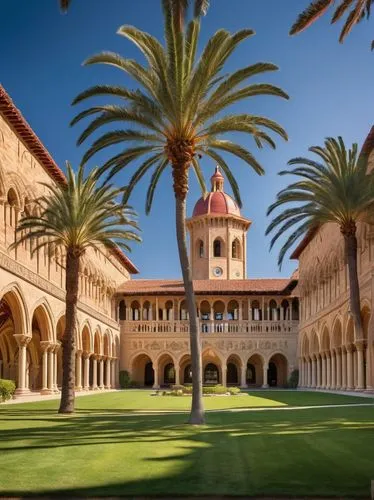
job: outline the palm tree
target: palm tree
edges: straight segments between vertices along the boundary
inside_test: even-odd
[[[345,245],[345,255],[348,266],[350,297],[350,309],[352,313],[357,338],[363,338],[363,333],[360,309],[360,293],[357,268],[357,239],[356,234],[358,222],[369,222],[374,202],[374,174],[367,172],[367,156],[362,153],[359,157],[357,144],[353,144],[351,148],[347,151],[343,140],[340,136],[338,139],[330,138],[325,139],[324,147],[312,147],[308,150],[319,156],[319,161],[303,158],[295,158],[289,161],[289,165],[296,165],[292,171],[280,171],[280,175],[295,175],[301,178],[278,193],[276,201],[268,208],[268,216],[276,209],[285,205],[292,205],[274,218],[266,230],[266,235],[277,229],[271,241],[271,247],[287,231],[292,228],[292,232],[280,250],[278,264],[281,266],[286,253],[301,236],[305,236],[309,231],[313,231],[327,223],[333,223],[338,225],[343,236]]]
[[[336,8],[332,17],[331,22],[333,24],[340,20],[343,16],[348,14],[340,34],[339,41],[342,43],[346,37],[351,31],[353,27],[364,19],[369,19],[371,12],[371,8],[374,3],[374,0],[340,0],[339,4]],[[298,18],[291,28],[290,33],[292,35],[299,33],[307,28],[321,17],[335,2],[335,0],[313,0],[310,4],[299,16]],[[372,42],[372,49],[374,49],[374,42]]]
[[[34,252],[45,246],[51,252],[57,247],[63,248],[66,258],[66,280],[65,284],[66,294],[66,324],[62,342],[63,352],[63,371],[61,400],[59,413],[72,413],[74,409],[75,365],[75,327],[76,323],[79,271],[81,258],[89,248],[114,250],[119,247],[129,251],[128,241],[141,241],[136,232],[137,225],[133,218],[135,213],[123,203],[119,203],[115,200],[123,194],[123,190],[107,185],[98,186],[97,169],[92,170],[84,179],[84,167],[80,167],[76,176],[69,162],[67,165],[67,181],[64,187],[43,184],[48,189],[48,193],[35,201],[40,210],[40,216],[25,216],[20,220],[17,231],[21,236],[13,246],[17,246],[27,240],[36,241]]]
[[[132,26],[122,26],[118,33],[135,44],[146,58],[146,66],[115,53],[105,52],[91,57],[84,63],[88,65],[100,63],[114,66],[133,78],[141,88],[132,91],[123,86],[101,85],[92,87],[82,93],[75,99],[74,104],[101,95],[119,98],[123,101],[118,105],[94,106],[78,114],[71,124],[75,124],[86,117],[95,117],[79,137],[78,144],[82,144],[93,133],[105,125],[120,122],[126,126],[103,134],[90,146],[82,160],[85,164],[94,154],[112,145],[123,145],[124,149],[120,153],[110,157],[101,168],[102,173],[110,169],[109,179],[132,162],[143,157],[143,161],[129,181],[125,195],[126,202],[135,187],[147,172],[153,171],[146,197],[146,214],[150,211],[156,187],[163,172],[170,166],[174,184],[177,241],[190,321],[190,335],[193,387],[193,393],[190,423],[203,424],[201,346],[191,272],[187,249],[185,220],[186,216],[186,199],[189,188],[189,171],[193,170],[205,194],[206,188],[199,160],[204,155],[211,158],[222,168],[230,183],[237,202],[241,206],[238,184],[220,152],[229,153],[243,161],[259,174],[263,174],[263,168],[248,149],[232,141],[223,139],[222,135],[231,132],[240,132],[252,136],[258,147],[268,144],[275,149],[275,144],[268,132],[272,131],[287,140],[287,135],[281,126],[267,118],[246,113],[222,115],[231,105],[258,95],[271,95],[285,98],[289,97],[280,88],[266,83],[248,84],[246,79],[279,69],[274,64],[263,62],[253,64],[229,74],[223,74],[224,65],[239,44],[254,34],[253,30],[245,29],[233,34],[221,29],[214,34],[198,58],[197,51],[200,27],[200,16],[195,17],[186,25],[177,23],[172,13],[172,0],[162,0],[165,20],[165,47],[155,37]]]

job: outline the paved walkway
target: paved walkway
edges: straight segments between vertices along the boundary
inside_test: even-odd
[[[9,400],[3,404],[9,405],[10,404],[16,404],[29,402],[33,402],[53,400],[60,399],[62,393],[58,393],[51,395],[41,395],[38,393],[31,393],[23,396],[19,396],[14,399]],[[100,394],[112,392],[117,392],[117,389],[104,390],[92,391],[77,391],[75,394],[76,397],[84,396]]]

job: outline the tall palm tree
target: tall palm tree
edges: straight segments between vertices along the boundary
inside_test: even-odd
[[[84,63],[88,65],[100,63],[114,66],[133,78],[140,88],[133,91],[123,86],[103,85],[95,86],[83,92],[75,99],[74,104],[101,95],[116,97],[122,100],[119,105],[104,105],[91,107],[75,116],[72,125],[87,117],[95,117],[79,137],[78,144],[81,144],[102,126],[118,122],[125,127],[105,133],[95,140],[83,157],[84,164],[96,153],[113,145],[123,145],[124,149],[120,153],[110,157],[102,167],[101,173],[111,168],[109,178],[128,166],[133,161],[143,159],[141,164],[129,181],[125,195],[126,202],[135,187],[147,172],[153,171],[146,198],[146,214],[150,211],[156,187],[163,172],[170,166],[174,184],[177,241],[190,321],[190,335],[193,389],[190,423],[197,424],[203,423],[201,349],[195,300],[186,240],[186,198],[189,188],[189,170],[194,171],[204,194],[206,189],[200,162],[202,155],[209,157],[219,164],[229,180],[236,200],[241,205],[240,195],[237,183],[221,152],[229,153],[243,161],[259,174],[263,174],[263,168],[248,149],[234,142],[221,138],[228,132],[240,132],[252,136],[258,147],[267,144],[274,148],[275,144],[268,132],[272,131],[287,140],[286,134],[282,127],[268,118],[246,113],[223,115],[232,104],[241,103],[244,99],[260,95],[270,95],[287,98],[286,93],[276,86],[264,83],[247,84],[248,78],[279,69],[274,64],[263,62],[253,64],[229,74],[223,73],[224,65],[239,44],[254,34],[253,30],[245,29],[232,34],[223,29],[216,32],[206,45],[198,59],[197,52],[201,18],[195,16],[185,27],[176,22],[171,6],[174,0],[162,0],[165,20],[165,47],[155,37],[132,26],[122,26],[117,33],[135,44],[146,58],[146,66],[115,53],[105,52],[91,57]]]
[[[67,181],[64,187],[43,184],[49,192],[35,201],[40,210],[40,216],[24,216],[20,221],[16,231],[21,235],[13,246],[17,246],[27,240],[36,241],[34,252],[46,246],[50,252],[57,247],[62,248],[66,256],[66,279],[65,283],[66,295],[66,325],[62,341],[63,353],[63,370],[61,400],[59,413],[70,413],[74,412],[75,362],[75,331],[77,312],[79,270],[81,259],[88,248],[113,250],[119,247],[129,251],[128,241],[141,241],[136,231],[137,225],[133,218],[136,214],[124,203],[116,201],[118,197],[123,195],[123,190],[107,185],[98,186],[97,169],[92,170],[85,179],[83,165],[79,168],[77,176],[67,162]]]
[[[268,208],[268,215],[279,207],[291,205],[272,220],[266,231],[266,235],[277,229],[271,241],[271,247],[286,232],[292,228],[291,233],[280,250],[278,264],[281,266],[286,253],[300,237],[305,235],[308,231],[317,229],[327,223],[334,223],[338,225],[344,239],[346,260],[348,265],[350,298],[350,309],[352,313],[357,338],[362,339],[363,335],[362,323],[360,311],[360,293],[357,266],[357,223],[373,221],[369,214],[373,211],[374,197],[374,175],[367,172],[367,157],[363,154],[359,157],[356,143],[347,151],[343,140],[340,136],[338,139],[330,138],[325,139],[324,147],[312,147],[308,150],[319,156],[319,161],[301,157],[290,160],[288,165],[295,165],[295,169],[280,172],[280,175],[294,175],[301,178],[278,193],[276,201]]]
[[[374,0],[339,0],[339,4],[337,5],[331,20],[332,25],[333,24],[340,20],[343,16],[347,15],[346,19],[343,26],[340,34],[339,41],[342,43],[346,37],[351,31],[353,27],[359,23],[364,19],[369,19],[371,12],[371,8],[374,3]],[[292,35],[299,33],[307,28],[321,17],[331,6],[335,4],[335,0],[313,0],[310,4],[299,16],[291,28],[290,33]],[[372,49],[374,49],[374,42],[372,42]]]

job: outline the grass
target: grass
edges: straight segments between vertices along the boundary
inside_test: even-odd
[[[56,416],[57,400],[0,407],[0,495],[48,494],[94,496],[141,495],[295,495],[370,496],[370,482],[374,477],[374,407],[327,407],[269,411],[269,407],[282,407],[374,403],[372,399],[308,392],[265,391],[238,396],[204,398],[206,409],[264,408],[264,411],[207,412],[207,425],[200,428],[185,425],[186,414],[160,414],[160,409],[179,410],[189,408],[189,397],[150,397],[147,391],[125,391],[77,398],[77,415],[70,417]],[[157,413],[139,414],[139,410],[152,410]]]

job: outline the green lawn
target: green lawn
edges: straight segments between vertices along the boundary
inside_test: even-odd
[[[357,403],[374,403],[373,399],[358,398],[309,392],[266,391],[231,397],[204,397],[206,409],[257,407],[259,411],[207,412],[207,425],[201,428],[185,425],[186,413],[161,414],[159,409],[182,410],[189,407],[189,397],[151,397],[147,391],[125,391],[77,398],[77,414],[72,417],[56,416],[57,401],[0,406],[0,495],[50,494],[95,496],[136,495],[214,495],[304,495],[369,496],[370,480],[374,478],[374,407],[344,407],[291,409],[293,406],[334,405]],[[140,414],[139,410],[149,410],[149,414]]]

